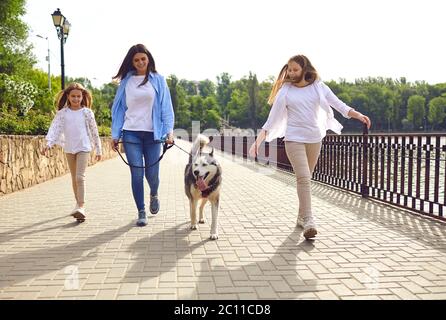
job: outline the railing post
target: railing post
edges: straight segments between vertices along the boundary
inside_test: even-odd
[[[232,136],[231,139],[232,143],[232,147],[231,154],[233,155],[237,154],[235,152],[235,145],[236,141],[235,136]]]
[[[257,153],[256,154],[254,158],[254,161],[257,163],[258,162]],[[254,136],[254,141],[258,140],[257,139],[257,135]]]
[[[361,190],[361,194],[363,198],[368,198],[369,194],[368,177],[368,129],[366,124],[363,124],[363,141],[362,146],[363,144],[362,157],[363,157],[362,162],[362,173]]]

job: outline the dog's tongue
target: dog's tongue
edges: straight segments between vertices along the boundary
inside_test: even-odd
[[[208,187],[206,183],[202,177],[199,177],[197,180],[197,186],[200,191],[202,191],[206,189],[208,188],[206,187]]]

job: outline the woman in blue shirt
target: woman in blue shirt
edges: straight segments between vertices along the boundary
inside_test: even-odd
[[[136,44],[129,49],[114,79],[120,82],[112,107],[112,129],[113,149],[117,150],[119,139],[122,139],[127,158],[130,165],[132,190],[134,199],[138,210],[137,226],[143,226],[147,225],[144,197],[144,174],[150,186],[150,212],[154,214],[158,213],[160,204],[158,198],[159,176],[159,163],[153,164],[159,159],[161,143],[165,140],[168,144],[173,144],[173,135],[174,115],[170,92],[164,77],[158,74],[155,67],[155,62],[152,55],[144,45]]]

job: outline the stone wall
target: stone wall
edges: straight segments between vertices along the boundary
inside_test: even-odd
[[[0,135],[0,196],[32,186],[69,172],[68,165],[62,148],[58,146],[53,147],[49,152],[47,157],[40,154],[46,143],[44,136]],[[115,157],[118,154],[111,149],[111,138],[107,138],[101,137],[103,154],[101,161]],[[90,156],[89,165],[95,164],[95,154],[93,151]]]

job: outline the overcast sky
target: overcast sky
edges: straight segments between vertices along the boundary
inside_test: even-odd
[[[35,47],[34,52],[38,61],[38,67],[46,71],[47,42],[35,35],[49,36],[51,57],[51,73],[60,75],[60,44],[50,15],[59,7],[72,26],[65,48],[65,74],[71,77],[89,77],[95,86],[111,81],[131,45],[138,43],[144,43],[154,56],[158,72],[166,77],[171,74],[190,80],[200,80],[209,79],[215,82],[217,75],[227,71],[235,81],[253,71],[261,81],[277,74],[290,57],[296,54],[305,54],[312,62],[324,80],[338,80],[342,78],[348,81],[363,77],[405,77],[410,81],[426,81],[432,84],[446,82],[446,18],[446,1],[438,0],[258,0],[131,0],[121,1],[77,0],[28,0],[24,20],[31,28],[29,40]]]

